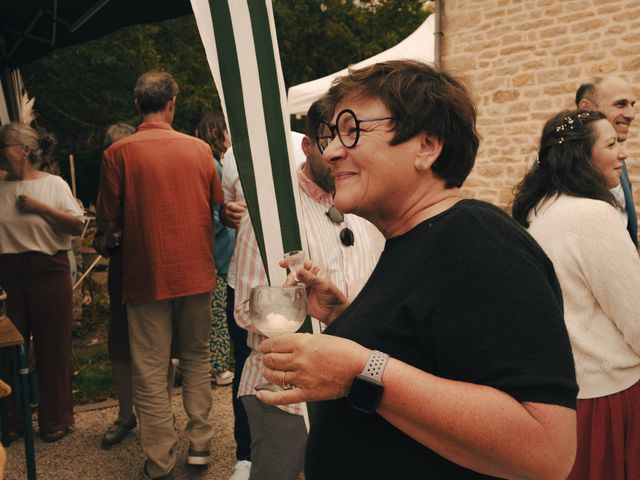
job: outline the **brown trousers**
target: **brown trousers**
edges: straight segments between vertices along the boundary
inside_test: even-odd
[[[0,284],[8,294],[7,309],[8,316],[26,340],[33,336],[40,398],[38,413],[38,420],[41,434],[56,432],[74,424],[72,390],[72,355],[71,351],[72,323],[72,287],[67,252],[59,252],[53,256],[36,252],[28,252],[19,254],[0,254]],[[25,346],[29,348],[28,340]]]

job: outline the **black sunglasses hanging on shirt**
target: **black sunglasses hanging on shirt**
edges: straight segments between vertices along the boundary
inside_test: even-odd
[[[354,245],[355,240],[353,232],[350,228],[346,227],[340,231],[339,237],[341,241],[344,246],[350,246]],[[332,222],[338,225],[344,223],[344,214],[332,205],[326,214]]]

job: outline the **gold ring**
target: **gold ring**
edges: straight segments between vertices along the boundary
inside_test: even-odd
[[[283,390],[287,390],[287,386],[285,382],[285,379],[286,371],[283,371],[282,374],[282,378],[281,387]]]

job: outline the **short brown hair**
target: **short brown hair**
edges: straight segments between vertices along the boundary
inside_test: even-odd
[[[408,60],[398,60],[379,63],[359,69],[350,69],[347,75],[337,78],[323,100],[326,111],[335,113],[335,107],[347,97],[362,97],[382,100],[394,119],[393,125],[394,137],[389,144],[397,145],[422,132],[435,136],[443,142],[443,151],[431,170],[446,182],[447,188],[461,186],[473,167],[479,144],[479,136],[476,129],[476,108],[468,90],[460,80],[423,62]]]
[[[317,100],[312,103],[308,110],[306,115],[305,126],[305,133],[315,144],[315,136],[318,124],[324,119],[323,114],[323,107],[322,100]]]
[[[173,78],[169,73],[161,71],[154,70],[145,73],[138,78],[134,91],[134,97],[141,113],[145,114],[159,112],[163,110],[171,99],[177,96],[179,89],[177,84]]]
[[[596,75],[583,84],[581,84],[576,92],[575,101],[576,108],[579,108],[580,101],[583,99],[587,99],[595,105],[599,102],[596,101],[597,92],[599,87],[602,83],[605,78],[603,75]]]

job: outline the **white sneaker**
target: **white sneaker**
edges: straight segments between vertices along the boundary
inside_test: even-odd
[[[235,466],[232,474],[229,480],[248,480],[250,476],[251,468],[251,462],[246,460],[242,460],[237,462]]]
[[[232,383],[234,378],[234,373],[228,370],[222,372],[215,375],[215,383],[220,386],[228,385]]]

